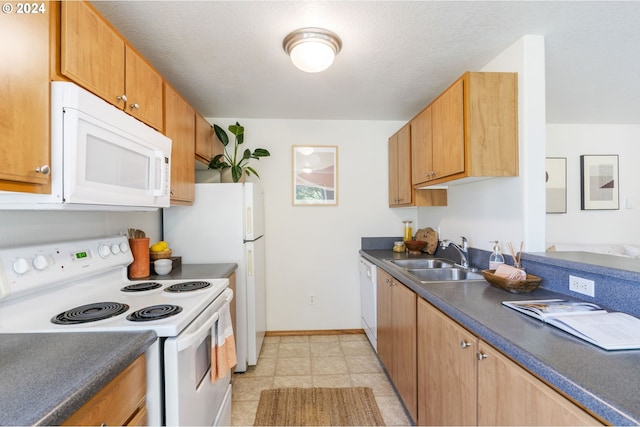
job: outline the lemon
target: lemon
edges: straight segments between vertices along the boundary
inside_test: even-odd
[[[152,245],[151,246],[150,248],[151,252],[160,252],[164,250],[164,248],[160,243],[156,243]]]
[[[162,251],[163,250],[169,249],[167,248],[169,247],[167,242],[165,241],[159,241],[156,243],[162,247]]]

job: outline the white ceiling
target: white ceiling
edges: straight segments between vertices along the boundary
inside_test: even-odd
[[[547,120],[551,123],[603,123],[640,124],[640,1],[590,1],[341,1],[93,1],[97,8],[205,117],[319,119],[408,120],[465,71],[479,70],[522,35],[545,35]],[[344,43],[331,69],[318,74],[308,74],[294,68],[282,48],[282,40],[291,30],[309,26],[322,27],[338,33]]]

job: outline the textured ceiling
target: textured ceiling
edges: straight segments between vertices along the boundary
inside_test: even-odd
[[[465,71],[480,69],[523,35],[545,35],[547,122],[554,123],[640,123],[640,25],[640,1],[580,1],[253,1],[95,1],[96,8],[206,117],[318,119],[408,120]],[[282,40],[291,30],[308,26],[325,27],[342,37],[343,48],[330,69],[320,74],[308,74],[295,69],[282,49]]]

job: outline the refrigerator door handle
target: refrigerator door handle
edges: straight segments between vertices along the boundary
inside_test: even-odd
[[[250,248],[247,252],[247,274],[249,277],[253,276],[253,252]]]

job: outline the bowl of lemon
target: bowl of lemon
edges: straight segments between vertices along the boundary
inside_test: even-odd
[[[169,247],[168,243],[164,241],[159,241],[150,246],[150,260],[153,261],[160,259],[170,258],[172,254],[172,250]]]

